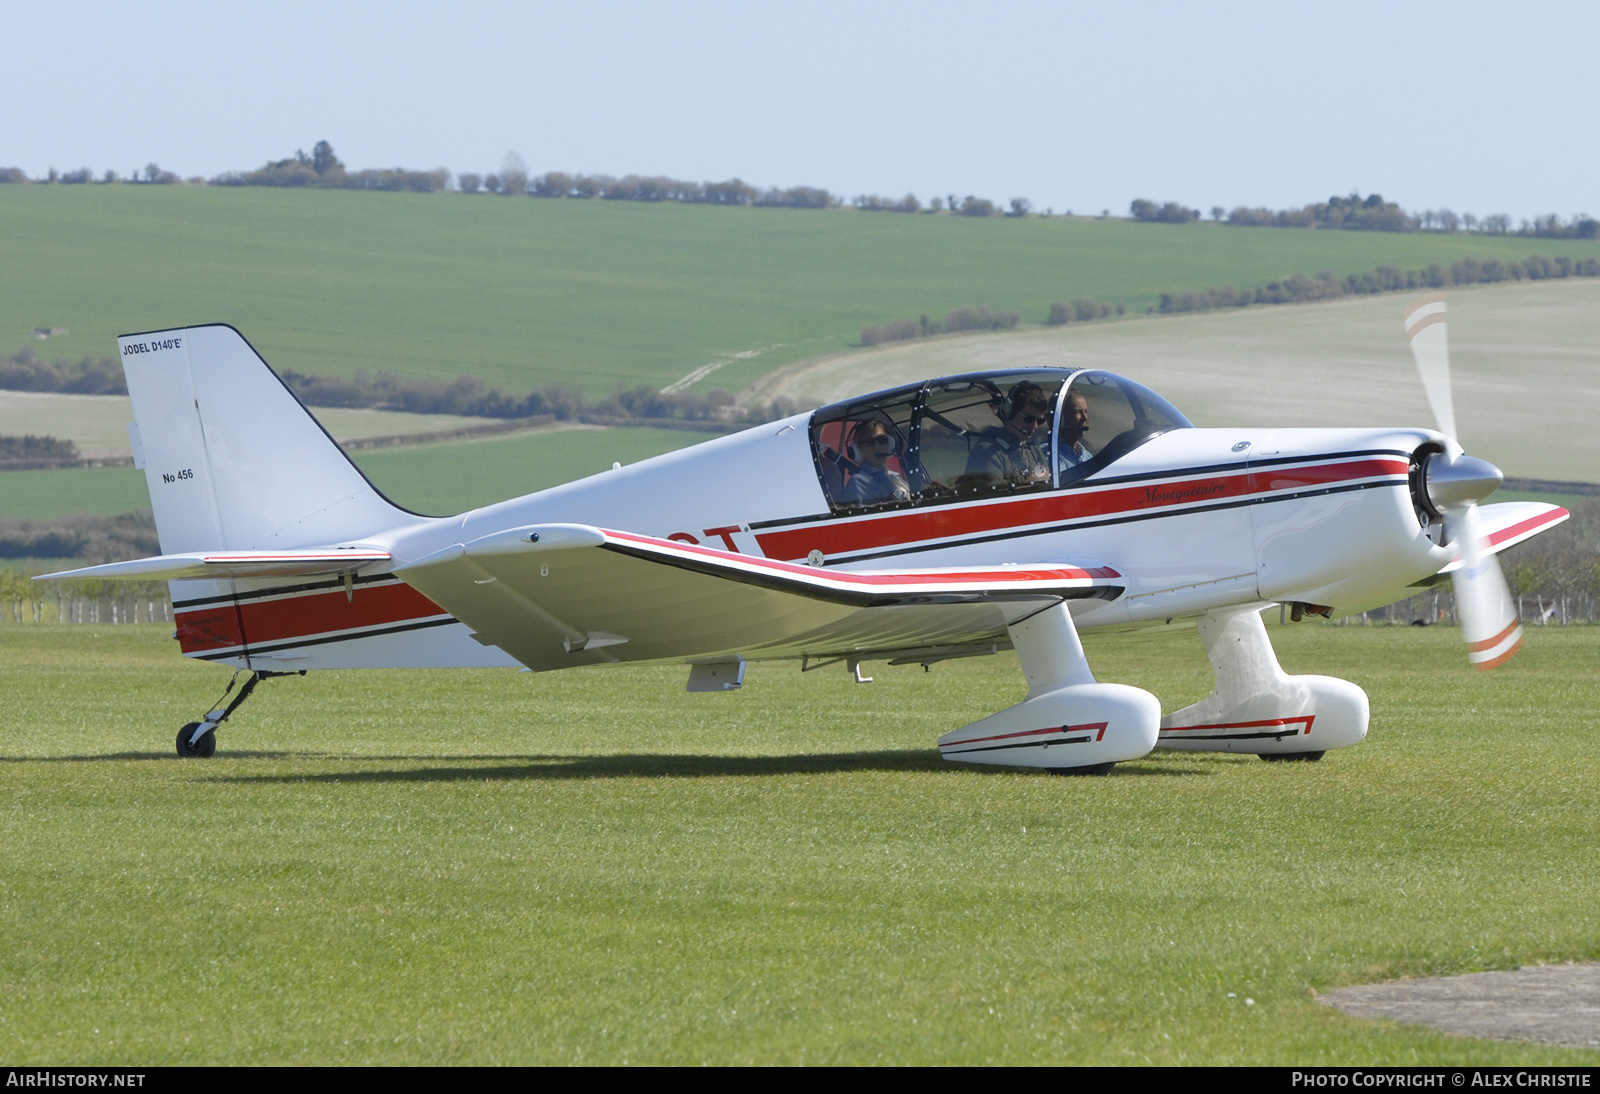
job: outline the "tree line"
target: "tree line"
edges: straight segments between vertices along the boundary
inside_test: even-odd
[[[1164,314],[1205,311],[1262,304],[1302,303],[1358,295],[1500,282],[1600,276],[1600,260],[1593,257],[1575,260],[1565,256],[1549,257],[1533,255],[1523,262],[1464,258],[1446,266],[1437,262],[1421,269],[1402,270],[1389,264],[1364,273],[1338,277],[1328,270],[1310,277],[1299,273],[1258,288],[1240,290],[1227,286],[1206,290],[1162,294],[1153,309]]]
[[[1238,206],[1229,211],[1218,205],[1210,210],[1213,220],[1232,226],[1451,233],[1465,231],[1491,235],[1521,235],[1535,238],[1570,239],[1600,239],[1600,221],[1582,212],[1566,220],[1554,213],[1524,220],[1513,230],[1511,216],[1498,213],[1481,218],[1444,209],[1408,213],[1376,192],[1363,197],[1354,192],[1346,196],[1333,195],[1328,201],[1291,209],[1274,210],[1263,207]],[[1139,198],[1130,205],[1130,217],[1137,221],[1157,223],[1191,223],[1201,218],[1201,212],[1176,202],[1159,203]]]
[[[815,186],[757,188],[736,177],[722,182],[677,180],[666,176],[627,175],[621,178],[551,171],[533,177],[518,154],[510,153],[497,173],[464,172],[454,178],[458,192],[555,198],[825,209],[847,205],[841,196]],[[1351,230],[1468,232],[1559,239],[1600,239],[1600,220],[1580,212],[1567,220],[1554,213],[1522,220],[1516,229],[1507,213],[1478,217],[1442,209],[1409,213],[1378,195],[1353,193],[1296,208],[1277,210],[1264,207],[1211,207],[1212,220],[1238,227],[1291,227]],[[108,168],[98,180],[88,167],[60,173],[53,167],[37,182],[55,184],[119,183],[326,188],[427,192],[450,190],[452,173],[446,168],[423,171],[401,168],[349,170],[327,140],[321,140],[308,155],[304,150],[251,171],[228,171],[212,178],[182,178],[153,162],[124,179]],[[925,205],[910,192],[899,199],[867,194],[858,195],[847,203],[858,211],[1020,217],[1038,216],[1030,199],[1015,196],[1006,207],[976,195],[935,197]],[[1130,203],[1129,217],[1138,222],[1187,224],[1202,219],[1201,210],[1174,201],[1158,202],[1140,198]],[[0,184],[34,182],[18,167],[0,167]]]
[[[906,319],[865,326],[861,334],[861,345],[870,346],[946,333],[1013,329],[1021,322],[1021,314],[1014,310],[993,310],[986,305],[951,309],[941,321],[932,320],[925,313],[917,319]]]
[[[30,435],[0,435],[0,469],[13,469],[42,464],[48,466],[64,463],[76,463],[79,459],[79,451],[75,442],[46,435]]]
[[[160,550],[153,517],[148,510],[111,517],[82,514],[39,521],[0,516],[0,558],[69,558],[99,563],[159,554]]]
[[[1388,265],[1364,273],[1339,277],[1326,270],[1312,276],[1296,274],[1254,289],[1219,288],[1162,293],[1148,313],[1174,314],[1254,305],[1304,303],[1356,295],[1512,281],[1600,276],[1600,259],[1533,256],[1522,262],[1465,258],[1447,266],[1437,263],[1420,269],[1404,270]],[[1012,329],[1020,323],[1020,314],[1014,311],[995,312],[985,308],[952,311],[944,323],[930,321],[928,316],[869,325],[862,328],[860,345],[866,346],[968,330]],[[1051,326],[1095,321],[1127,313],[1125,302],[1112,304],[1086,296],[1051,303],[1042,322]],[[974,317],[955,322],[957,315]]]
[[[127,394],[125,380],[119,361],[114,357],[84,357],[75,363],[62,359],[46,360],[38,356],[30,345],[0,360],[0,389],[20,391],[78,394]]]
[[[321,377],[286,369],[280,374],[285,384],[308,406],[347,407],[505,419],[547,417],[552,421],[669,421],[723,423],[730,427],[760,423],[787,416],[801,409],[782,399],[766,404],[741,407],[727,391],[666,393],[644,384],[587,403],[580,388],[557,384],[547,385],[519,396],[485,384],[480,378],[462,375],[451,381],[403,379],[392,373],[369,374],[359,369],[353,378]]]

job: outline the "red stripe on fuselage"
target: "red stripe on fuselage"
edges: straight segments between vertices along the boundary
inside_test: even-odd
[[[255,645],[327,633],[436,617],[447,613],[407,584],[356,586],[350,600],[343,588],[271,600],[209,606],[176,612],[180,645],[184,653],[201,652],[250,644]],[[230,628],[220,621],[231,615],[237,622]]]
[[[1078,489],[957,507],[939,507],[831,524],[817,524],[759,533],[756,538],[765,556],[780,559],[804,558],[813,549],[834,555],[1029,526],[1092,519],[1184,504],[1233,501],[1264,493],[1321,486],[1368,478],[1408,474],[1409,464],[1403,459],[1374,457],[1318,465],[1246,469],[1202,479],[1157,482],[1096,490]]]

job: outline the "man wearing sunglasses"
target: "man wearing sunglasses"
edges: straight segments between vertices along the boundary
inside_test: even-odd
[[[889,466],[888,461],[895,451],[895,440],[882,421],[867,419],[857,423],[851,433],[849,456],[858,468],[845,485],[841,501],[853,504],[864,504],[887,501],[905,501],[910,499],[910,488],[905,478]]]
[[[1050,436],[1050,399],[1036,382],[1023,381],[1015,385],[994,407],[1001,424],[985,429],[971,449],[963,482],[985,483],[991,486],[1030,486],[1050,482],[1049,440]]]

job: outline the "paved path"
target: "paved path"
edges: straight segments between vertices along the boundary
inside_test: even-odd
[[[1399,1022],[1425,1025],[1450,1033],[1479,1038],[1531,1041],[1554,1045],[1600,1048],[1600,963],[1523,968],[1507,972],[1479,973],[1447,978],[1417,979],[1339,989],[1320,996],[1318,1000],[1355,1017],[1388,1019]]]

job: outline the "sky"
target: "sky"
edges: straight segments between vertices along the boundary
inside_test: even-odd
[[[1296,207],[1340,192],[1378,193],[1412,211],[1444,207],[1480,215],[1600,214],[1600,142],[1593,137],[1600,87],[1594,63],[1600,5],[1545,3],[1146,4],[1002,2],[631,3],[318,2],[126,4],[0,0],[0,22],[10,47],[0,73],[0,167],[130,172],[152,161],[185,177],[249,169],[328,139],[347,166],[490,172],[516,151],[535,174],[550,170],[820,186],[842,195],[1027,197],[1041,210],[1123,214],[1138,197],[1199,207]]]

